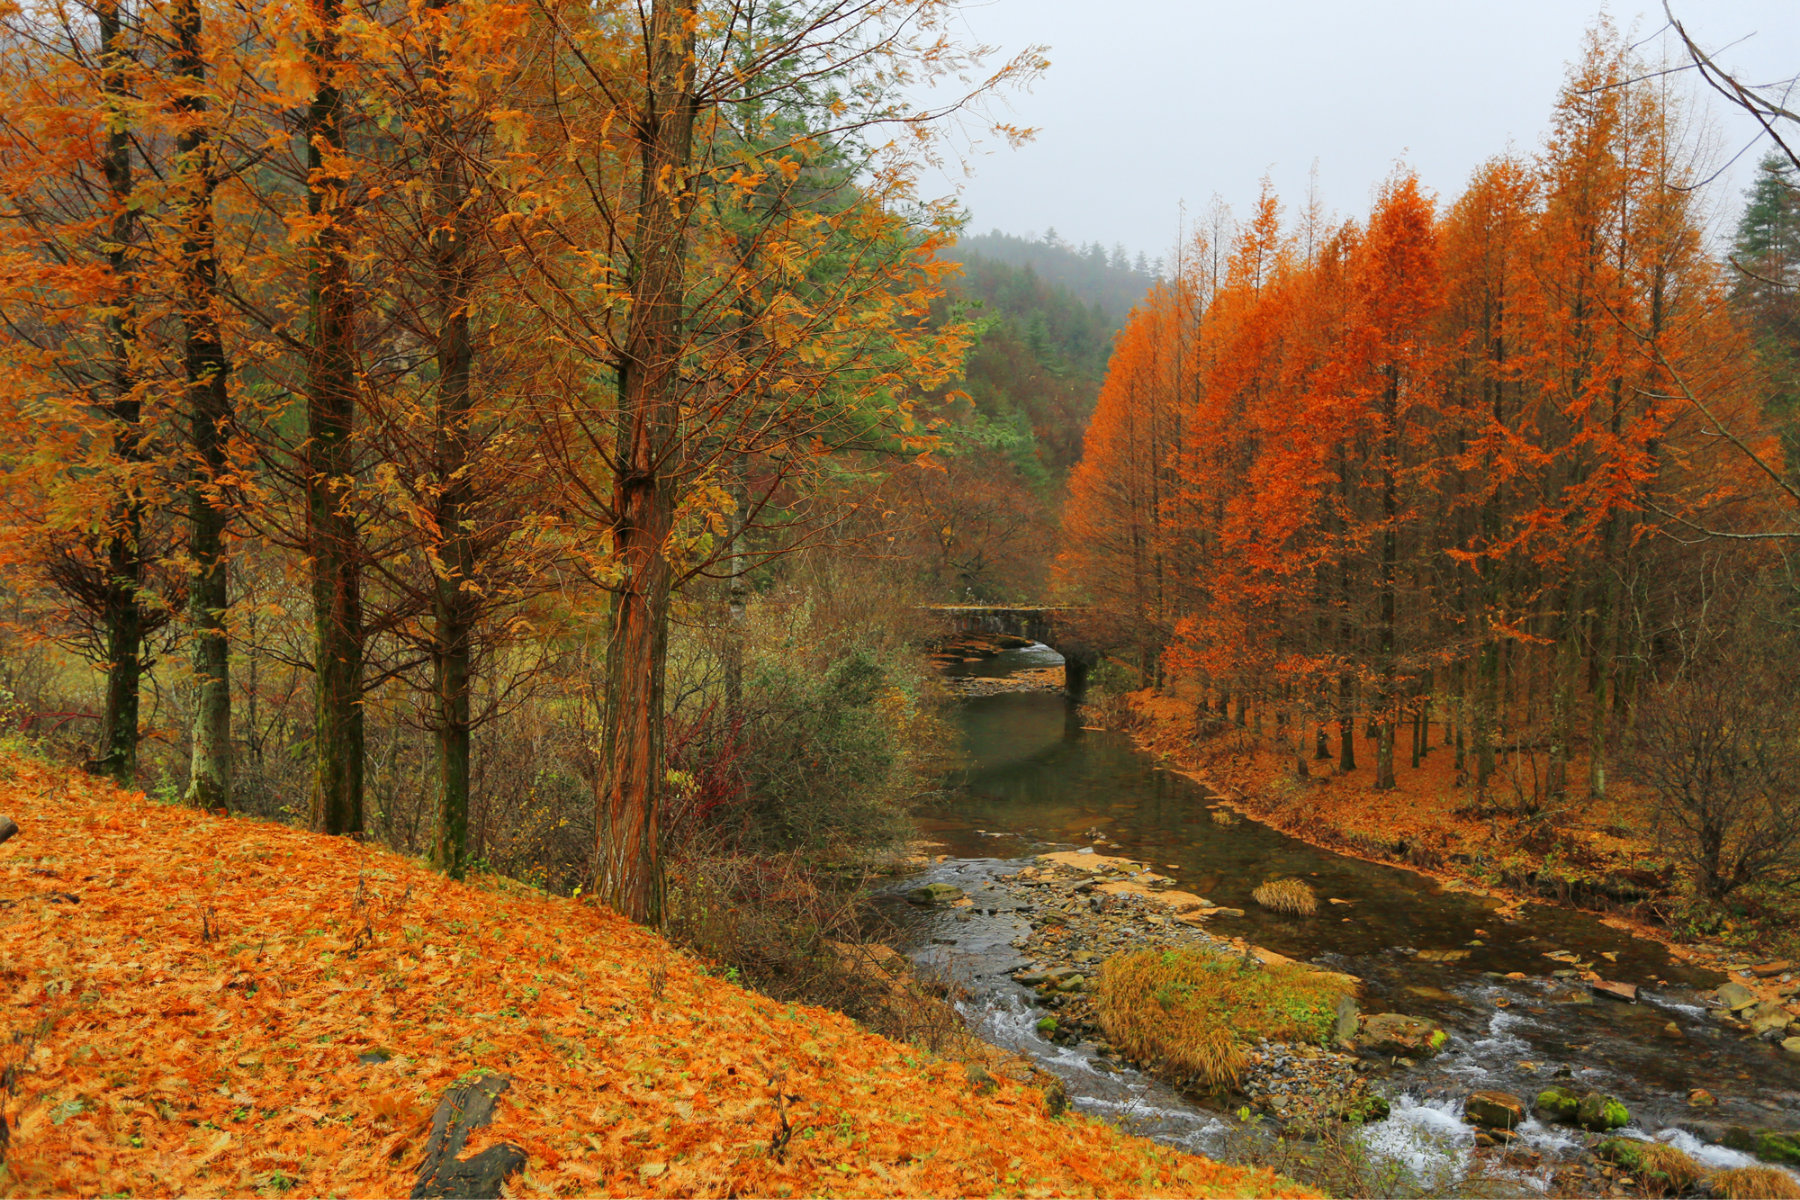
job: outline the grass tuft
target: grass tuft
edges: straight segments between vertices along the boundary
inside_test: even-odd
[[[1786,1172],[1774,1167],[1748,1167],[1725,1170],[1715,1173],[1706,1178],[1706,1188],[1714,1196],[1726,1200],[1800,1200],[1800,1185]]]
[[[1258,1039],[1329,1044],[1344,980],[1291,963],[1266,967],[1249,960],[1194,948],[1161,951],[1145,950],[1115,956],[1106,961],[1098,994],[1099,1017],[1110,1041],[1134,1060],[1160,1065],[1177,1076],[1217,1090],[1234,1084],[1242,1072],[1245,1048]]]
[[[1266,881],[1258,886],[1252,894],[1256,903],[1274,911],[1303,916],[1313,916],[1317,910],[1317,897],[1312,887],[1299,879],[1285,878]]]
[[[1599,1157],[1629,1170],[1649,1183],[1659,1177],[1667,1193],[1684,1193],[1696,1184],[1704,1173],[1700,1164],[1683,1150],[1666,1144],[1627,1138],[1610,1138],[1595,1147]]]

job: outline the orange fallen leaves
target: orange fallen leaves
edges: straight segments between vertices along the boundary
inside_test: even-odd
[[[831,1011],[778,1004],[717,979],[653,934],[602,911],[501,880],[456,884],[382,849],[254,821],[170,807],[29,761],[0,759],[0,806],[24,831],[0,850],[0,994],[8,1003],[4,1063],[20,1067],[14,1093],[0,1096],[13,1135],[0,1176],[0,1195],[403,1195],[410,1189],[434,1106],[449,1085],[478,1070],[512,1077],[493,1124],[472,1137],[465,1154],[503,1140],[523,1146],[530,1160],[510,1195],[1308,1195],[1267,1171],[1228,1167],[1151,1144],[1084,1117],[1048,1118],[1039,1092],[1003,1080],[991,1095],[976,1095],[960,1068],[870,1034]],[[779,1156],[770,1151],[782,1122],[778,1094],[793,1132]]]

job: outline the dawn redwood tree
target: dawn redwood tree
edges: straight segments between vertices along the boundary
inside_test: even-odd
[[[357,833],[363,829],[364,717],[364,644],[362,560],[356,511],[353,504],[356,459],[353,442],[358,406],[356,294],[350,263],[352,207],[346,144],[346,99],[341,81],[341,0],[310,0],[305,57],[313,85],[301,121],[306,169],[306,214],[310,241],[305,359],[306,434],[303,462],[307,553],[310,560],[314,615],[314,764],[309,809],[312,827],[329,834]]]
[[[501,90],[517,84],[521,65],[512,45],[523,15],[519,4],[433,1],[411,23],[356,29],[362,107],[408,115],[365,169],[374,183],[358,216],[359,252],[378,267],[379,307],[390,316],[380,341],[402,370],[363,373],[360,441],[377,465],[358,500],[394,553],[368,556],[365,571],[387,598],[401,652],[396,670],[415,684],[434,745],[435,793],[430,852],[434,866],[456,878],[467,870],[471,800],[475,783],[474,734],[502,702],[478,699],[484,673],[496,698],[532,671],[526,633],[549,628],[522,615],[530,600],[555,584],[556,517],[549,456],[530,394],[563,385],[542,366],[553,357],[507,333],[529,322],[529,305],[506,296],[500,253],[483,231],[501,214],[494,185],[505,153],[490,111]],[[521,659],[504,672],[499,657],[515,650]]]
[[[1518,293],[1530,283],[1523,270],[1536,208],[1536,180],[1525,163],[1502,157],[1481,166],[1444,218],[1440,240],[1445,289],[1442,336],[1447,347],[1444,406],[1450,418],[1448,491],[1459,501],[1447,555],[1453,564],[1454,613],[1462,631],[1457,647],[1461,685],[1456,694],[1477,801],[1486,801],[1496,765],[1504,702],[1502,665],[1506,631],[1516,628],[1521,615],[1518,598],[1530,588],[1514,544],[1513,517],[1536,451],[1522,417],[1515,363],[1519,355]]]
[[[1394,787],[1394,742],[1407,670],[1417,665],[1402,663],[1401,552],[1421,514],[1418,492],[1430,483],[1432,471],[1419,463],[1417,427],[1435,396],[1436,348],[1428,334],[1439,300],[1438,247],[1433,206],[1420,192],[1415,177],[1407,174],[1388,186],[1379,200],[1359,249],[1355,281],[1358,304],[1347,344],[1356,364],[1348,386],[1365,394],[1364,407],[1373,428],[1371,474],[1377,493],[1378,514],[1374,521],[1377,642],[1374,664],[1378,736],[1375,788]]]
[[[35,7],[5,13],[5,206],[6,269],[0,272],[0,318],[8,380],[5,415],[8,546],[0,555],[21,584],[52,599],[46,631],[104,669],[105,681],[99,731],[88,767],[132,787],[138,772],[140,680],[151,656],[149,640],[168,620],[160,563],[167,548],[158,508],[167,474],[154,366],[160,350],[144,313],[144,297],[159,286],[146,278],[147,250],[145,152],[157,144],[136,96],[142,84],[140,14],[117,0],[102,0],[60,24]]]
[[[663,917],[659,814],[663,775],[663,691],[671,597],[686,579],[760,560],[733,552],[759,529],[792,527],[809,478],[827,455],[849,451],[921,452],[931,446],[914,406],[946,379],[963,352],[962,329],[931,327],[930,304],[943,291],[935,251],[948,237],[947,211],[919,205],[911,189],[920,154],[931,155],[939,123],[996,87],[1039,69],[1032,50],[942,107],[921,111],[899,96],[900,80],[949,81],[981,58],[944,38],[949,0],[912,0],[896,5],[816,2],[769,9],[744,1],[654,0],[646,12],[619,2],[590,6],[539,0],[533,19],[544,34],[542,104],[503,115],[522,152],[506,179],[511,263],[576,377],[542,420],[556,435],[571,510],[601,533],[590,575],[611,593],[597,809],[596,895],[621,913],[653,925]],[[835,154],[850,155],[849,169],[821,182],[815,165]],[[775,114],[804,124],[788,133],[774,127]]]
[[[217,288],[218,260],[214,199],[218,161],[209,124],[207,65],[203,50],[203,18],[199,0],[176,0],[169,11],[173,48],[170,61],[175,139],[173,215],[179,235],[177,252],[184,371],[192,460],[188,485],[190,579],[188,609],[196,694],[187,802],[206,808],[228,808],[231,800],[231,686],[227,624],[229,597],[225,536],[231,506],[226,487],[232,407]]]
[[[1171,413],[1178,399],[1175,365],[1177,298],[1172,287],[1158,286],[1131,314],[1119,335],[1084,441],[1083,457],[1070,477],[1064,512],[1064,550],[1057,564],[1058,588],[1089,605],[1101,639],[1134,645],[1143,679],[1154,680],[1167,632],[1160,524],[1165,469],[1178,450]]]

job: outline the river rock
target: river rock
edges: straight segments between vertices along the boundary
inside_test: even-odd
[[[1357,1034],[1359,1022],[1359,1007],[1353,996],[1341,995],[1337,1003],[1335,1016],[1334,1039],[1339,1044],[1352,1042]]]
[[[1465,1100],[1464,1117],[1468,1123],[1491,1129],[1512,1130],[1524,1122],[1526,1116],[1524,1102],[1518,1097],[1508,1092],[1483,1090],[1473,1093]]]
[[[1447,964],[1461,961],[1470,957],[1471,951],[1464,949],[1454,949],[1452,950],[1429,950],[1421,951],[1415,956],[1418,961],[1428,963]]]
[[[1747,987],[1732,980],[1722,985],[1714,993],[1724,1007],[1733,1013],[1753,1007],[1760,1001],[1758,995]]]
[[[1576,1124],[1585,1129],[1596,1132],[1604,1132],[1623,1127],[1629,1123],[1630,1115],[1628,1109],[1620,1099],[1595,1092],[1589,1092],[1580,1099],[1575,1116]]]
[[[1580,1096],[1568,1088],[1554,1085],[1540,1092],[1534,1101],[1534,1110],[1540,1119],[1551,1122],[1574,1123],[1579,1108]]]
[[[1690,1090],[1686,1101],[1690,1107],[1716,1107],[1718,1103],[1717,1099],[1707,1090],[1703,1088],[1695,1088]]]
[[[1448,1039],[1445,1031],[1430,1021],[1398,1013],[1383,1013],[1367,1017],[1362,1025],[1360,1045],[1367,1050],[1383,1057],[1429,1058],[1438,1053]]]
[[[1783,1033],[1792,1017],[1779,1002],[1764,1001],[1743,1015],[1748,1022],[1753,1035],[1760,1037],[1772,1037]]]
[[[1800,1036],[1794,1036],[1784,1039],[1781,1043],[1782,1049],[1788,1053],[1796,1056],[1800,1056]]]
[[[1787,960],[1775,960],[1758,965],[1751,968],[1753,974],[1759,978],[1772,978],[1792,970],[1792,963]]]
[[[976,1063],[965,1063],[963,1068],[965,1080],[978,1095],[987,1095],[993,1093],[998,1085],[993,1075],[982,1066]]]
[[[908,893],[907,898],[910,903],[923,906],[944,906],[964,897],[964,889],[948,883],[934,882],[915,889]]]
[[[1604,980],[1590,982],[1590,989],[1596,995],[1629,1003],[1637,1003],[1637,986],[1630,984]]]

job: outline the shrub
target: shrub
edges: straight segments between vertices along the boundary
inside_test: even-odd
[[[1800,710],[1790,701],[1794,691],[1773,661],[1780,657],[1772,648],[1743,653],[1734,641],[1692,664],[1650,698],[1639,717],[1637,773],[1656,795],[1658,825],[1689,869],[1699,894],[1716,902],[1748,884],[1767,881],[1778,885],[1800,880]]]
[[[1252,894],[1256,903],[1273,911],[1303,916],[1313,916],[1317,910],[1317,896],[1311,886],[1299,879],[1285,878],[1267,881],[1259,885]]]
[[[1290,963],[1264,967],[1251,960],[1193,948],[1162,951],[1146,950],[1115,956],[1105,963],[1098,994],[1098,1014],[1109,1039],[1132,1059],[1162,1065],[1177,1076],[1218,1090],[1235,1082],[1242,1071],[1245,1047],[1257,1039],[1328,1044],[1334,1027],[1338,1002],[1344,991],[1344,979]]]
[[[669,862],[665,933],[734,980],[778,1000],[819,1005],[849,1014],[880,1034],[939,1053],[955,1051],[970,1036],[954,1008],[916,984],[901,956],[865,940],[877,929],[866,907],[863,879],[824,876],[802,855],[690,854]],[[895,967],[907,977],[897,986]]]
[[[1786,1172],[1774,1167],[1749,1167],[1730,1169],[1714,1173],[1706,1178],[1705,1185],[1708,1192],[1722,1200],[1800,1200],[1800,1185]]]
[[[866,652],[851,651],[817,674],[785,662],[760,663],[747,679],[740,710],[731,714],[718,707],[706,709],[669,739],[672,792],[667,832],[676,844],[694,838],[735,849],[777,854],[795,850],[876,850],[901,841],[908,832],[898,769],[904,749],[896,708],[900,705],[881,666]]]

